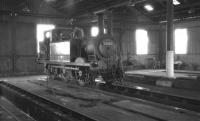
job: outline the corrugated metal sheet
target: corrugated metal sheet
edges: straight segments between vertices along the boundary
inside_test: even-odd
[[[2,22],[4,23],[0,23],[0,74],[19,73],[30,73],[35,72],[33,73],[41,72],[42,70],[41,65],[39,66],[36,62],[36,25],[34,24],[27,23],[9,22]]]

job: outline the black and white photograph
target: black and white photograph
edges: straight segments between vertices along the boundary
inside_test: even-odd
[[[0,0],[0,121],[200,121],[200,0]]]

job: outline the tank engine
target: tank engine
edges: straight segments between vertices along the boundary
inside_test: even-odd
[[[116,56],[116,44],[112,36],[108,35],[108,34],[100,36],[94,39],[88,40],[84,38],[84,33],[82,29],[78,28],[57,28],[50,31],[45,32],[45,37],[44,42],[40,43],[40,47],[39,62],[44,64],[46,72],[52,77],[54,78],[58,77],[65,81],[72,80],[82,86],[89,85],[94,85],[97,83],[107,83],[111,82],[116,79],[121,77],[121,72],[118,64],[119,61]]]

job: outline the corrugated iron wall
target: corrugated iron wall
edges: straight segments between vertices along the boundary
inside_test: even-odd
[[[138,62],[147,66],[148,62],[151,58],[155,58],[157,59],[161,57],[162,59],[162,63],[163,67],[165,66],[165,62],[166,42],[165,43],[166,35],[165,27],[163,24],[162,29],[161,29],[150,27],[146,27],[148,31],[149,39],[149,54],[147,55],[137,55],[136,53],[135,40],[135,35],[134,37],[136,27],[131,30],[127,30],[123,32],[121,41],[122,45],[123,55],[123,59],[127,59],[127,56],[130,56]],[[200,21],[189,21],[191,22],[187,22],[175,23],[175,28],[187,28],[188,30],[188,54],[184,55],[175,55],[175,61],[177,60],[181,60],[184,64],[184,69],[189,70],[200,70]],[[145,27],[141,27],[144,28],[145,30]]]
[[[7,22],[2,22],[4,23],[0,23],[0,71],[1,73],[5,73],[12,72],[12,65],[13,67],[12,62],[12,30],[11,32],[12,28],[12,25]]]
[[[137,55],[136,52],[136,46],[135,42],[136,44],[135,35],[135,30],[133,29],[134,30],[129,30],[124,32],[122,36],[121,42],[122,44],[123,58],[125,61],[128,57],[126,56],[131,56],[131,58],[136,60],[137,62],[146,66],[148,62],[148,60],[152,58],[153,60],[153,58],[158,59],[159,55],[159,31],[157,30],[148,30],[147,28],[149,38],[148,55]]]
[[[200,23],[197,19],[197,21],[191,21],[185,22],[175,23],[175,29],[178,28],[187,28],[188,30],[188,50],[187,54],[183,55],[179,54],[181,55],[175,55],[175,61],[177,60],[181,60],[184,64],[184,69],[189,70],[200,70],[200,46],[199,48],[200,44]],[[163,40],[163,45],[165,48],[165,41],[164,43],[165,37],[165,31],[163,31],[162,42]]]
[[[0,25],[0,73],[1,75],[20,74],[24,74],[37,73],[42,72],[42,69],[40,65],[36,64],[35,59],[36,61],[36,25],[34,24],[18,22],[1,22]]]

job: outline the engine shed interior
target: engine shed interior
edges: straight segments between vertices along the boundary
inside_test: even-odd
[[[0,0],[0,121],[76,121],[187,121],[200,121],[200,39],[200,1],[196,0]]]

